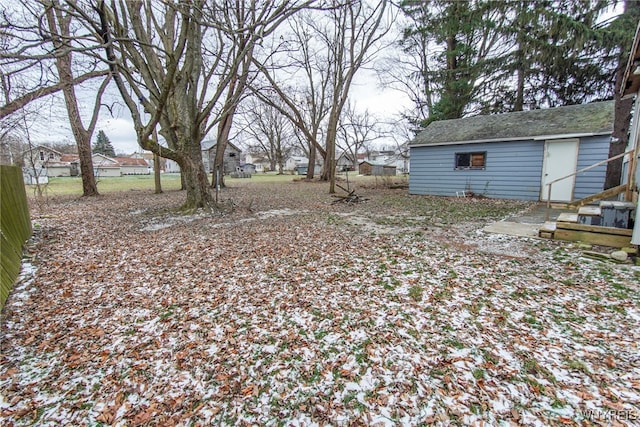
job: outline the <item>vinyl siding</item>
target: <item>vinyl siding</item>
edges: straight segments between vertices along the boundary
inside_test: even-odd
[[[539,200],[544,142],[529,140],[441,146],[410,147],[410,175],[409,194],[426,194],[448,196],[455,196],[456,192],[466,190],[493,198]],[[456,152],[486,152],[486,166],[484,170],[454,170],[454,157]]]
[[[531,200],[540,200],[544,141],[512,141],[438,146],[410,147],[411,171],[409,183],[409,194],[455,196],[457,192],[466,190],[492,198]],[[581,169],[608,158],[609,135],[585,137],[580,140],[577,169]],[[602,191],[606,172],[606,164],[575,176],[574,200]],[[482,170],[454,170],[454,157],[456,152],[482,152],[486,152],[486,168]]]
[[[598,136],[581,138],[577,166],[577,171],[607,159],[609,150],[610,136]],[[580,199],[602,191],[604,187],[605,178],[607,165],[605,164],[576,175],[574,191],[574,199]]]

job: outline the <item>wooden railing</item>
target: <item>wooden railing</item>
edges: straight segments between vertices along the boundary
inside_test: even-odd
[[[625,156],[625,155],[634,153],[635,149],[633,149],[599,162],[584,168],[562,177],[554,180],[547,183],[547,206],[546,220],[549,220],[549,213],[551,206],[551,197],[552,185],[557,182],[561,181],[574,176],[578,174],[589,170]]]

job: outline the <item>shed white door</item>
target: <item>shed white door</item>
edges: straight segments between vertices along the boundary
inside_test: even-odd
[[[557,179],[567,176],[576,171],[579,143],[579,139],[566,139],[562,140],[549,140],[545,141],[542,177],[541,200],[546,201],[548,198],[548,188],[547,184]],[[550,200],[555,201],[567,202],[572,200],[575,181],[575,175],[552,184]]]

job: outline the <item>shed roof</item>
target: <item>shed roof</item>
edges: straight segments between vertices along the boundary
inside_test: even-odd
[[[438,121],[433,122],[411,142],[410,146],[433,145],[440,145],[460,143],[509,141],[518,140],[584,136],[589,135],[607,134],[613,132],[614,106],[614,101],[604,101],[592,103],[544,109],[480,116]]]

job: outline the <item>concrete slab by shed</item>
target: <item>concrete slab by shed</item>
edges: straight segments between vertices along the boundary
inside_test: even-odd
[[[504,221],[500,221],[488,225],[482,229],[484,232],[510,235],[524,237],[538,237],[538,232],[541,224],[534,224]]]

